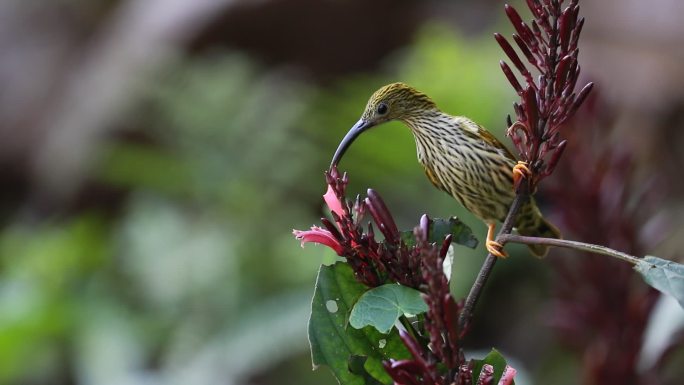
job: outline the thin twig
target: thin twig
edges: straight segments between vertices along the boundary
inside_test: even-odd
[[[566,248],[582,251],[611,256],[635,265],[637,265],[642,259],[604,246],[574,241],[539,237],[524,236],[509,234],[502,234],[497,237],[497,241],[503,244],[510,242],[514,243],[529,244],[527,245],[534,244]]]
[[[498,258],[492,254],[488,254],[465,301],[464,305],[459,318],[459,326],[462,334],[466,332],[473,315],[474,309],[485,285]],[[498,235],[497,239],[508,234],[510,234],[515,224],[515,220],[520,209],[525,202],[530,198],[525,188],[520,188],[511,206]],[[521,187],[527,184],[523,183]]]

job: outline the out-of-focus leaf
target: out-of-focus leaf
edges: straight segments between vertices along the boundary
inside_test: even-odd
[[[684,309],[684,265],[652,256],[646,256],[635,266],[635,270],[638,271],[649,285],[666,294],[673,296]]]
[[[311,317],[309,321],[309,337],[314,368],[323,365],[328,365],[342,385],[370,385],[363,376],[350,371],[349,358],[354,355],[367,357],[363,367],[373,378],[385,384],[391,384],[391,379],[382,368],[382,361],[391,358],[398,359],[409,358],[409,354],[395,330],[388,334],[382,334],[373,328],[354,329],[348,325],[348,319],[352,306],[368,288],[355,280],[353,271],[348,264],[339,262],[331,266],[320,266],[312,306]]]
[[[508,366],[505,358],[494,348],[483,360],[474,360],[474,363],[472,373],[472,384],[491,384],[510,385],[514,384],[513,377],[515,374],[515,369]],[[485,368],[486,365],[490,365],[493,369],[492,380],[484,382],[480,381],[480,376],[483,370],[489,373],[489,368]]]
[[[442,242],[447,235],[451,234],[453,243],[459,244],[470,248],[474,248],[478,245],[478,241],[473,234],[469,226],[456,217],[451,217],[447,219],[436,218],[430,220],[429,242]],[[415,239],[413,231],[404,231],[401,235],[403,240],[407,245],[411,246],[415,244]]]
[[[193,170],[185,163],[175,157],[173,153],[148,146],[130,144],[126,144],[115,144],[109,145],[100,169],[100,178],[104,181],[113,185],[122,187],[145,188],[156,191],[177,195],[188,193]],[[146,167],[139,167],[142,163]]]
[[[82,317],[80,312],[83,299],[80,289],[92,282],[106,263],[110,251],[106,243],[108,226],[97,216],[87,215],[63,222],[58,226],[36,226],[18,225],[4,229],[0,236],[0,262],[3,268],[0,284],[0,306],[3,310],[0,319],[0,383],[20,383],[27,378],[26,373],[36,373],[39,366],[41,370],[51,369],[49,364],[37,357],[37,352],[52,351],[59,348],[59,341],[69,337]]]
[[[428,308],[419,291],[409,287],[391,283],[371,289],[364,293],[354,305],[349,320],[352,327],[359,329],[369,325],[372,326],[382,333],[386,333],[390,331],[392,327],[401,315],[416,315],[427,311]]]

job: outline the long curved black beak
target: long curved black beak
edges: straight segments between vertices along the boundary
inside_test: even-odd
[[[360,119],[348,132],[342,140],[339,145],[333,157],[330,167],[337,166],[340,160],[344,154],[358,136],[373,125],[362,119]]]

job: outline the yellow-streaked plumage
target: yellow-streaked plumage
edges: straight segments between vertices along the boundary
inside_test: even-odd
[[[393,83],[380,88],[371,96],[361,118],[341,144],[333,160],[335,165],[353,140],[362,132],[371,127],[393,120],[401,121],[411,129],[415,139],[418,159],[423,166],[429,180],[438,188],[448,193],[488,225],[492,234],[496,221],[503,221],[515,196],[513,189],[513,169],[517,162],[509,150],[489,132],[468,118],[449,115],[439,110],[434,102],[426,95],[402,83]],[[533,198],[521,208],[516,223],[517,232],[524,235],[560,238],[560,232],[543,218]],[[532,252],[539,257],[546,254],[546,246],[530,245]],[[491,243],[491,234],[488,237]]]

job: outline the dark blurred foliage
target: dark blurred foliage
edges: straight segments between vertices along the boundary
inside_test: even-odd
[[[325,370],[311,372],[305,326],[317,264],[333,260],[334,255],[316,246],[303,249],[291,238],[291,228],[307,228],[321,216],[322,175],[339,140],[358,117],[370,92],[385,82],[403,80],[430,94],[446,112],[467,115],[502,136],[509,107],[515,98],[497,64],[503,56],[491,35],[494,30],[510,36],[501,1],[323,1],[286,0],[234,1],[112,0],[39,2],[12,0],[0,3],[0,185],[0,304],[0,384],[147,383],[217,384],[334,383]],[[582,0],[582,13],[587,19],[580,62],[584,79],[596,82],[611,116],[612,135],[598,136],[593,141],[630,154],[639,182],[649,174],[663,181],[652,188],[666,197],[639,211],[643,218],[631,222],[649,241],[631,239],[593,224],[595,233],[562,228],[571,237],[639,245],[641,252],[672,258],[681,247],[682,193],[684,81],[681,5],[676,1]],[[589,345],[568,347],[557,340],[546,316],[562,280],[552,274],[559,258],[571,265],[581,258],[552,253],[540,263],[520,251],[497,267],[475,314],[478,320],[465,349],[498,347],[513,359],[522,385],[525,372],[538,383],[575,384],[584,367],[579,358]],[[411,134],[397,123],[370,132],[347,153],[345,167],[353,176],[349,194],[373,187],[382,193],[401,230],[411,228],[423,212],[435,217],[460,216],[482,235],[484,229],[447,196],[433,189],[418,166]],[[464,295],[484,255],[459,246],[452,285],[456,299]],[[672,216],[669,225],[650,232],[649,221],[665,209]],[[600,185],[606,197],[619,196],[620,183]],[[548,213],[565,203],[544,196]],[[567,150],[559,166],[573,164],[573,154]]]
[[[563,163],[546,191],[550,201],[551,213],[565,230],[566,237],[603,245],[641,256],[654,252],[667,235],[676,218],[668,212],[666,201],[672,194],[662,174],[651,166],[637,163],[634,150],[628,146],[616,147],[607,145],[609,136],[621,134],[615,131],[615,117],[610,108],[595,97],[588,107],[573,122],[569,128],[573,134],[567,151],[573,155],[572,161]],[[550,324],[557,330],[560,340],[580,355],[583,367],[580,376],[582,384],[676,384],[682,373],[676,376],[663,370],[671,364],[676,365],[657,351],[647,358],[641,355],[650,315],[660,296],[657,291],[645,285],[633,272],[632,267],[620,261],[567,251],[556,251],[560,257],[551,261],[556,271],[553,281],[554,299],[550,311]],[[673,338],[664,348],[676,348],[684,351],[683,341]],[[568,188],[568,180],[573,182],[572,188]]]

